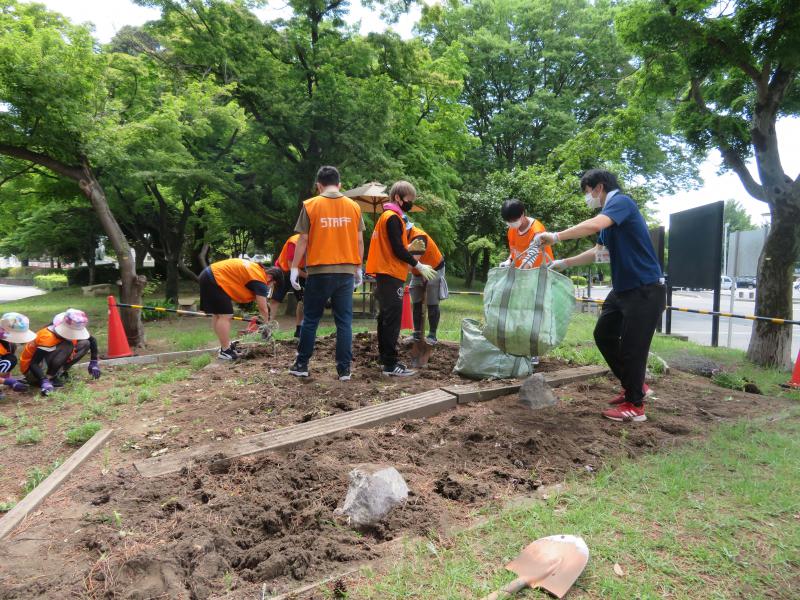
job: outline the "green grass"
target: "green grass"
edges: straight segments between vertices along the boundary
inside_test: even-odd
[[[0,415],[0,428],[10,428],[13,426],[14,420],[9,417],[2,415]]]
[[[547,535],[567,533],[583,535],[591,551],[590,563],[570,594],[570,598],[715,598],[794,598],[800,571],[800,479],[796,476],[800,457],[800,411],[795,410],[789,418],[774,423],[744,423],[723,427],[701,445],[621,463],[616,469],[603,470],[590,480],[573,480],[562,494],[495,513],[485,525],[460,533],[450,540],[409,545],[387,573],[377,578],[368,574],[365,583],[349,592],[349,598],[426,598],[453,599],[482,597],[514,578],[502,566],[530,541]],[[522,597],[547,598],[542,592],[530,592]],[[614,574],[613,564],[622,565],[624,576]]]
[[[27,495],[43,481],[57,468],[64,462],[59,458],[54,461],[50,466],[43,468],[37,466],[30,469],[27,474],[26,479],[22,486],[23,496]]]
[[[79,446],[83,444],[102,428],[102,424],[96,421],[88,421],[66,431],[65,434],[67,444],[74,446]]]
[[[43,432],[36,426],[19,430],[16,435],[16,443],[20,445],[30,445],[38,443],[43,439]]]

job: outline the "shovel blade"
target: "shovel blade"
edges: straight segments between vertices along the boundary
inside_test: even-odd
[[[410,361],[410,365],[415,368],[421,368],[426,367],[433,351],[433,347],[423,340],[417,340],[413,342],[410,354],[411,359]]]
[[[566,594],[584,570],[589,558],[589,551],[585,542],[581,537],[570,535],[556,535],[539,539],[529,545],[512,561],[506,567],[528,583],[529,587],[539,587],[560,598]]]

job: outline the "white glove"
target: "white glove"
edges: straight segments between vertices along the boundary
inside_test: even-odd
[[[356,289],[362,285],[363,279],[363,274],[361,268],[358,268],[354,276],[354,289]]]
[[[419,271],[423,278],[429,281],[435,278],[437,274],[436,270],[432,267],[428,265],[418,262],[415,268]]]
[[[550,246],[555,244],[559,242],[559,238],[558,233],[543,232],[538,234],[534,237],[533,244],[546,246]]]
[[[293,288],[299,291],[301,288],[299,281],[299,268],[292,267],[290,271],[290,282]]]
[[[564,259],[557,259],[548,265],[549,269],[557,271],[562,271],[568,267]]]
[[[497,266],[500,268],[506,268],[511,266],[512,262],[511,258],[508,259],[502,262]]]

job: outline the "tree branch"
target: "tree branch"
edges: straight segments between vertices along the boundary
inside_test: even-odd
[[[0,188],[6,183],[18,177],[30,172],[34,171],[34,165],[30,165],[19,171],[13,173],[1,179],[0,180]]]
[[[0,154],[28,161],[42,166],[64,177],[78,181],[82,180],[82,171],[80,167],[68,165],[45,154],[34,152],[25,148],[4,144],[0,144]]]

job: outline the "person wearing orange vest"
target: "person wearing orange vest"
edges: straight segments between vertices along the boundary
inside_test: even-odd
[[[234,311],[232,303],[245,304],[255,301],[265,323],[271,320],[267,299],[270,294],[270,287],[279,287],[283,281],[282,272],[276,268],[268,269],[257,263],[239,258],[233,258],[216,262],[204,269],[199,278],[200,288],[200,302],[201,310],[212,315],[212,326],[220,342],[220,348],[216,357],[222,360],[235,360],[241,357],[231,345],[230,334],[232,316]]]
[[[433,266],[436,272],[436,276],[430,280],[426,280],[416,268],[412,268],[412,275],[409,288],[412,310],[414,329],[412,340],[417,341],[422,339],[423,317],[423,299],[427,307],[429,330],[426,340],[429,344],[434,345],[438,342],[436,335],[440,316],[440,300],[447,297],[447,285],[445,277],[445,262],[442,254],[432,237],[419,227],[409,222],[407,226],[409,241],[409,251],[414,258],[425,264]]]
[[[299,234],[290,270],[290,281],[295,290],[300,290],[301,263],[305,257],[307,275],[304,296],[304,315],[301,327],[296,359],[288,371],[296,377],[309,377],[308,364],[313,354],[317,329],[327,301],[330,300],[336,328],[336,367],[339,381],[351,380],[353,295],[354,289],[361,283],[362,275],[364,221],[358,204],[340,193],[340,174],[334,166],[321,166],[317,173],[315,185],[319,195],[304,201],[295,229]]]
[[[10,312],[0,316],[0,379],[4,385],[18,392],[25,392],[28,388],[27,384],[14,378],[11,373],[17,363],[16,350],[18,344],[25,344],[35,339],[36,335],[30,330],[28,318],[24,315],[14,312]],[[4,398],[4,393],[0,389],[0,400]]]
[[[87,369],[92,379],[99,379],[101,374],[98,363],[98,351],[96,339],[87,331],[88,318],[84,312],[70,307],[64,312],[55,316],[51,325],[38,331],[35,338],[26,344],[20,358],[20,370],[30,384],[39,386],[42,395],[47,396],[57,388],[64,385],[69,376],[69,369],[75,364],[89,351],[90,359]]]
[[[410,376],[416,373],[398,361],[397,344],[401,326],[402,308],[405,281],[410,267],[416,268],[424,279],[431,280],[437,276],[434,268],[414,258],[408,250],[409,239],[403,216],[412,209],[416,194],[414,186],[406,181],[398,181],[391,188],[389,194],[389,202],[383,205],[383,211],[375,226],[371,239],[366,267],[366,273],[376,278],[376,294],[379,304],[377,331],[380,360],[383,366],[382,374],[389,376]]]
[[[541,249],[533,261],[526,261],[526,254],[529,250],[536,235],[546,231],[544,224],[532,217],[527,216],[524,204],[516,199],[509,199],[504,202],[501,208],[501,215],[508,228],[507,238],[510,251],[509,258],[498,266],[503,267],[513,266],[517,268],[538,268],[542,263],[546,254],[549,258],[550,263],[554,259],[552,249],[548,246]]]
[[[275,288],[269,302],[271,314],[276,315],[280,305],[291,287],[289,282],[291,265],[296,251],[296,244],[300,237],[300,234],[293,234],[285,243],[275,263],[275,267],[281,269],[283,276],[283,280],[284,284]],[[300,328],[303,317],[303,307],[302,302],[303,298],[302,289],[305,285],[307,275],[305,271],[305,257],[302,257],[299,264],[300,274],[299,281],[301,288],[300,290],[292,290],[297,300],[295,338],[299,338],[300,334]]]

